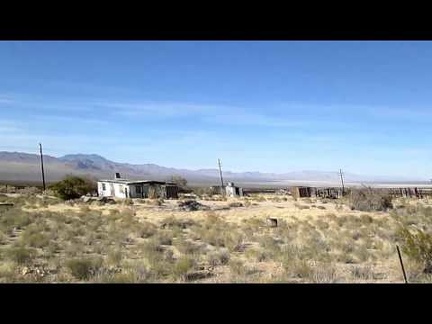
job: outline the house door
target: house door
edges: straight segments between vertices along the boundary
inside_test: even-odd
[[[125,197],[128,198],[128,189],[126,186],[125,191]]]

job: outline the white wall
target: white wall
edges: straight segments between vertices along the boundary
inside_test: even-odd
[[[243,196],[243,189],[238,187],[232,186],[226,186],[226,195],[229,197]],[[239,195],[236,195],[236,188],[240,189],[239,190]]]
[[[98,182],[98,195],[103,197],[104,196],[111,197],[126,198],[125,194],[124,189],[128,187],[127,185],[123,184],[108,182]],[[103,184],[105,184],[105,190],[103,190]],[[128,190],[129,192],[129,187]]]

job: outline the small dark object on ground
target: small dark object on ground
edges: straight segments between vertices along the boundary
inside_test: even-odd
[[[210,208],[210,207],[203,205],[198,202],[194,200],[185,200],[187,201],[182,201],[178,203],[178,206],[183,210],[190,211],[205,210],[209,210]]]
[[[230,204],[229,202],[229,207],[243,207],[244,205],[240,202],[231,202]]]
[[[276,218],[267,218],[267,222],[270,227],[276,227],[278,226],[278,222]]]

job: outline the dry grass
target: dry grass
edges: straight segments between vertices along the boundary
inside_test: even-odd
[[[426,231],[431,226],[432,206],[428,201],[396,200],[392,211],[364,212],[343,208],[339,201],[323,201],[266,195],[237,199],[200,201],[212,210],[191,212],[178,210],[176,200],[138,200],[106,204],[63,203],[53,198],[25,194],[12,197],[6,195],[0,196],[0,201],[14,203],[14,207],[0,211],[0,282],[324,282],[402,282],[395,246],[405,244],[398,233],[401,226]],[[423,264],[410,255],[403,253],[410,282],[429,282],[432,277],[423,271]],[[277,218],[278,227],[269,227],[268,218]]]

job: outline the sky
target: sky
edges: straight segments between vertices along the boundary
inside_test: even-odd
[[[401,176],[427,180],[432,178],[430,140],[432,133],[432,41],[199,41],[50,41],[1,41],[0,46],[0,151],[38,152],[38,143],[42,143],[45,154],[56,156],[78,153],[99,154],[113,161],[139,164],[152,163],[168,167],[192,169],[217,168],[217,158],[221,159],[224,170],[282,173],[303,170],[336,171],[342,168],[344,172],[367,175]]]

